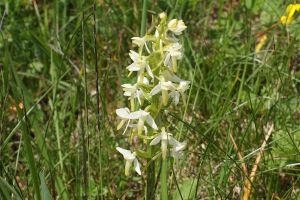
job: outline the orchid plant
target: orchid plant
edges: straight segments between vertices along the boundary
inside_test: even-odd
[[[143,149],[132,147],[128,150],[118,147],[116,148],[123,156],[125,160],[125,175],[129,176],[132,163],[134,164],[134,169],[140,176],[143,171],[138,160],[145,158],[150,162],[161,157],[162,161],[166,164],[169,156],[175,159],[180,158],[181,152],[186,146],[186,142],[178,142],[172,134],[167,131],[169,127],[168,122],[164,121],[163,114],[170,108],[172,104],[178,105],[181,97],[185,106],[186,100],[185,92],[189,89],[190,82],[182,79],[176,76],[178,69],[178,61],[183,58],[182,45],[177,37],[187,28],[183,20],[173,19],[169,21],[165,13],[159,14],[159,22],[153,35],[149,33],[142,37],[133,37],[131,42],[138,47],[137,51],[131,50],[129,54],[132,62],[127,68],[129,72],[129,76],[135,76],[136,83],[132,84],[127,83],[122,85],[125,97],[127,97],[130,103],[130,108],[126,107],[117,109],[116,114],[121,120],[117,128],[119,130],[123,128],[123,134],[128,136],[130,144],[133,138],[141,139],[136,141],[144,142]],[[162,166],[162,174],[166,175],[163,170],[168,170]],[[137,147],[142,145],[133,145]],[[163,181],[167,180],[165,176]]]

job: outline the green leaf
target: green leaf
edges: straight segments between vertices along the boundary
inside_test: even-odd
[[[245,5],[247,9],[251,10],[253,6],[253,1],[255,0],[245,0]]]
[[[260,20],[263,25],[269,25],[271,23],[275,23],[279,20],[280,16],[285,12],[282,12],[280,4],[280,1],[266,1],[263,7],[263,11],[262,9]]]
[[[42,200],[52,200],[52,198],[49,191],[48,187],[47,187],[44,175],[43,171],[42,173],[41,171],[39,175],[41,184],[40,187],[40,191]]]
[[[7,182],[4,178],[0,177],[0,194],[1,200],[3,197],[3,200],[8,200],[12,199],[12,194],[17,200],[21,200],[22,199],[18,192]]]
[[[194,199],[194,197],[196,189],[196,181],[195,181],[192,179],[188,179],[179,184],[179,187],[180,193],[179,192],[177,187],[175,193],[174,191],[173,200],[182,200],[183,197],[184,200]],[[182,194],[182,198],[181,199],[181,196]],[[180,194],[181,193],[181,195]]]

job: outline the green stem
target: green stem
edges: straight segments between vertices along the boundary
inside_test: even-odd
[[[150,200],[153,199],[153,198],[155,194],[154,195],[155,181],[155,162],[148,161],[151,162],[148,167],[147,170],[147,175],[146,192],[146,200]]]
[[[147,0],[143,0],[143,5],[142,14],[141,25],[141,29],[140,34],[142,38],[145,34],[146,30],[147,11]]]
[[[162,161],[161,176],[161,199],[164,200],[168,200],[168,185],[167,181],[168,175],[167,170],[168,172],[168,161],[169,160],[165,159]]]
[[[22,102],[24,102],[24,105],[23,114],[25,118],[25,122],[21,121],[23,130],[23,134],[22,135],[24,143],[25,156],[26,156],[29,167],[29,170],[31,174],[31,180],[33,181],[34,191],[35,192],[34,194],[35,198],[33,199],[41,200],[40,187],[39,189],[40,183],[38,173],[38,169],[36,165],[36,160],[35,160],[31,142],[31,138],[29,134],[30,127],[29,126],[29,120],[27,114],[25,100],[23,92],[23,89],[22,92]],[[22,118],[21,110],[18,108],[17,108],[18,115],[21,120]]]

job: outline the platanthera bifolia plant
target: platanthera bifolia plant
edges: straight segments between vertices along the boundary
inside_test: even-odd
[[[185,92],[188,90],[190,82],[179,78],[176,74],[178,70],[178,62],[183,58],[182,45],[178,38],[187,27],[182,20],[174,19],[168,21],[165,12],[159,15],[159,23],[156,27],[154,34],[147,33],[144,37],[133,37],[132,42],[138,47],[138,51],[130,50],[129,56],[133,62],[127,67],[130,77],[135,80],[134,84],[127,83],[122,85],[124,96],[130,101],[130,108],[126,107],[117,109],[116,113],[121,120],[117,128],[118,130],[122,129],[123,135],[127,137],[129,146],[125,149],[120,147],[115,148],[123,155],[125,162],[125,175],[129,177],[131,170],[131,166],[140,176],[146,170],[147,188],[147,192],[148,199],[151,192],[151,184],[154,188],[154,178],[155,174],[160,173],[161,199],[168,199],[167,185],[168,173],[170,168],[171,158],[177,160],[180,156],[182,151],[186,146],[186,142],[180,142],[175,139],[175,133],[172,134],[170,122],[166,120],[166,116],[169,110],[180,105],[186,106],[186,99]],[[140,163],[141,159],[145,159],[148,162],[143,170]],[[178,103],[182,98],[183,104]]]

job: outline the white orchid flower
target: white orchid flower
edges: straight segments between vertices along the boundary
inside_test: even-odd
[[[160,91],[162,94],[162,99],[163,105],[167,105],[169,97],[169,95],[168,91],[175,91],[176,87],[171,81],[165,81],[165,79],[162,75],[160,79],[160,82],[151,90],[150,95],[152,96],[158,94]]]
[[[156,137],[150,142],[150,145],[155,145],[161,142],[161,146],[162,158],[165,159],[167,155],[167,150],[168,144],[174,146],[176,146],[179,142],[175,139],[173,138],[171,133],[168,133],[166,132],[164,126],[161,130],[161,134],[160,134]]]
[[[125,96],[129,97],[129,98],[131,102],[131,106],[134,107],[134,99],[137,98],[139,103],[140,103],[141,106],[141,98],[143,97],[143,93],[141,89],[140,90],[138,86],[137,85],[137,84],[132,85],[130,84],[125,84],[121,85],[123,87],[124,95]]]
[[[118,124],[117,129],[117,130],[121,129],[126,122],[127,122],[125,129],[123,132],[123,134],[125,133],[127,129],[130,124],[130,110],[126,107],[124,108],[120,108],[116,110],[116,114],[121,118],[121,122]]]
[[[128,66],[127,69],[132,72],[135,71],[137,71],[143,74],[145,70],[145,68],[149,76],[153,79],[154,77],[151,69],[149,65],[145,56],[142,56],[137,53],[137,52],[130,50],[130,51],[129,55],[133,62],[133,63]]]
[[[186,102],[186,100],[185,91],[189,89],[190,85],[189,86],[190,82],[191,81],[180,81],[179,86],[178,85],[177,90],[181,95],[183,99],[184,105]]]
[[[175,19],[173,19],[169,21],[168,25],[168,29],[174,33],[176,35],[180,35],[187,27],[183,21],[181,20]]]
[[[148,41],[146,36],[142,37],[132,37],[131,40],[132,38],[132,43],[137,45],[137,46],[141,48],[141,47],[145,46],[147,51],[148,51],[149,55],[150,53],[150,51],[147,45],[147,41]]]
[[[181,51],[182,45],[177,42],[175,43],[174,43],[165,47],[164,49],[167,53],[164,60],[164,65],[170,68],[173,68],[173,71],[176,72],[177,72],[177,60],[180,60],[182,57],[182,53]]]
[[[135,110],[135,103],[134,99],[137,98],[140,105],[144,104],[143,103],[144,97],[144,93],[140,87],[138,85],[141,81],[139,76],[137,80],[138,83],[137,83],[133,85],[129,84],[125,84],[121,85],[123,87],[124,95],[125,96],[129,97],[129,98],[131,105],[131,109],[134,110]],[[149,85],[149,80],[145,77],[143,77],[143,84],[148,85]]]
[[[171,156],[175,158],[176,159],[180,158],[182,156],[181,151],[185,149],[187,144],[185,143],[187,142],[178,142],[171,148],[170,152]]]
[[[124,132],[122,133],[124,134],[130,124],[131,120],[138,120],[137,128],[138,130],[138,134],[140,134],[145,130],[144,126],[145,122],[146,121],[149,126],[154,129],[157,130],[158,128],[154,120],[151,116],[150,113],[143,110],[136,111],[134,112],[130,112],[128,108],[121,108],[116,110],[117,115],[122,119],[122,120],[118,126],[117,129],[118,130],[123,126],[126,121],[128,121]]]
[[[176,86],[176,90],[172,91],[169,95],[173,98],[174,103],[176,106],[179,102],[179,98],[181,94],[183,101],[184,105],[186,104],[186,98],[185,91],[189,89],[189,87],[190,81],[187,81],[181,80],[178,86],[177,88]]]
[[[134,164],[134,168],[136,172],[140,175],[141,175],[141,172],[140,165],[136,157],[136,153],[135,152],[131,153],[131,151],[118,147],[116,147],[117,151],[121,153],[123,156],[125,160],[125,174],[127,177],[130,173],[130,168],[133,162]]]
[[[154,120],[150,114],[150,113],[143,110],[138,110],[140,111],[137,111],[130,113],[129,117],[132,119],[138,119],[137,130],[138,128],[138,134],[140,135],[144,129],[144,126],[145,120],[149,126],[154,129],[157,130],[158,128]]]

